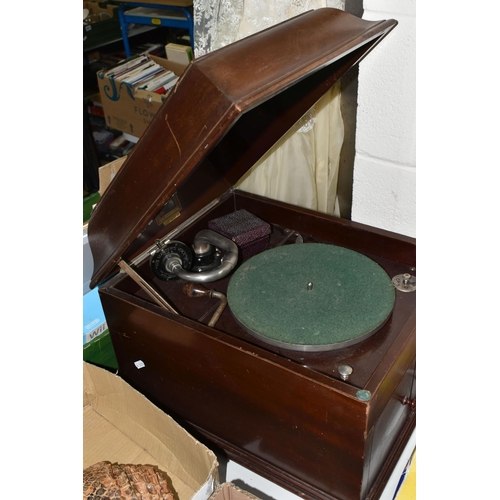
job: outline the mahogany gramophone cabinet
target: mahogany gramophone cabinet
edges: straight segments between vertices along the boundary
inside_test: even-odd
[[[415,426],[415,310],[415,239],[236,190],[232,187],[323,94],[366,55],[397,25],[396,21],[366,21],[339,10],[326,8],[308,12],[192,61],[102,197],[90,219],[88,234],[94,261],[93,287],[98,286],[119,367],[119,375],[168,413],[227,453],[229,458],[305,498],[346,500],[378,498]]]

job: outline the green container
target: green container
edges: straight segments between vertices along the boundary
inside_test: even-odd
[[[111,369],[116,371],[118,369],[118,365],[114,351],[109,333],[109,331],[106,331],[83,346],[83,360],[102,367],[104,368]]]
[[[92,207],[98,202],[100,198],[100,195],[97,191],[96,193],[92,193],[88,195],[83,198],[83,223],[87,222],[89,219],[92,211]]]

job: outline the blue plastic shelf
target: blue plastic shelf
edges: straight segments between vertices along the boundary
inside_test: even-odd
[[[188,29],[189,33],[191,46],[194,48],[194,28],[191,7],[184,7],[160,4],[151,4],[139,2],[128,2],[120,4],[119,11],[119,18],[121,31],[125,49],[126,56],[130,58],[131,52],[128,37],[129,25],[134,24],[153,26],[161,26],[173,28],[181,28]]]

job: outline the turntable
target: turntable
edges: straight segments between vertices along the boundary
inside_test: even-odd
[[[95,264],[91,286],[98,286],[121,376],[189,429],[223,449],[231,459],[308,499],[349,500],[378,498],[415,426],[415,240],[410,238],[233,189],[234,184],[337,80],[371,51],[396,26],[396,21],[365,21],[335,9],[319,9],[297,17],[200,58],[191,63],[98,204],[90,220],[88,233]],[[309,33],[308,44],[296,42],[299,33]],[[248,61],[259,61],[259,71],[249,68]]]
[[[378,264],[358,252],[332,245],[314,243],[280,247],[259,254],[243,264],[232,277],[228,289],[228,300],[232,313],[244,329],[268,343],[288,349],[311,351],[338,349],[357,343],[379,330],[387,320],[392,311],[394,303],[394,288],[388,275]]]

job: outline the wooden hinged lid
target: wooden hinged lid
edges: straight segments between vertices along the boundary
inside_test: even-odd
[[[305,13],[199,58],[190,64],[136,145],[98,204],[89,222],[88,237],[94,260],[94,271],[90,287],[97,286],[117,271],[117,263],[122,259],[129,261],[149,247],[156,238],[166,234],[233,186],[339,78],[368,54],[397,24],[396,20],[380,21],[366,21],[337,9],[323,8]],[[174,194],[181,207],[179,216],[172,222],[159,223],[157,215]]]

